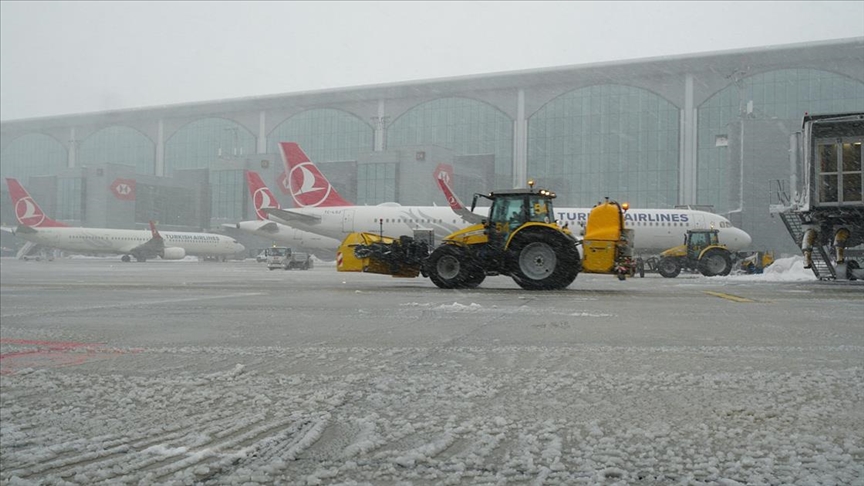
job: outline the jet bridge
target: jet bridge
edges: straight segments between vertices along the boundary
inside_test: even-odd
[[[805,263],[820,280],[864,279],[864,215],[864,164],[862,160],[862,144],[864,140],[864,113],[805,115],[801,130],[790,137],[790,179],[788,187],[781,181],[777,181],[776,191],[778,203],[771,205],[771,214],[778,214],[792,237],[801,248],[805,258]]]

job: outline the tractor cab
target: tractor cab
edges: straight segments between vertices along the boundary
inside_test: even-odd
[[[533,190],[534,182],[529,180],[529,190],[518,189],[498,191],[487,194],[475,194],[472,204],[472,213],[475,208],[479,198],[488,199],[491,203],[489,214],[484,226],[491,242],[495,243],[499,247],[503,247],[508,240],[512,232],[530,222],[549,224],[554,222],[554,211],[552,200],[555,196],[553,192],[542,189],[538,191]]]
[[[688,231],[685,236],[685,243],[688,259],[697,260],[702,251],[709,246],[715,246],[719,245],[719,231],[715,229],[707,230],[698,229]]]

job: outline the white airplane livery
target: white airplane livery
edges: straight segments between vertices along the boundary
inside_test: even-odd
[[[242,221],[235,224],[224,224],[223,226],[235,228],[244,232],[274,241],[296,249],[302,249],[312,252],[319,251],[334,252],[339,245],[341,241],[318,234],[304,231],[267,219],[264,209],[280,209],[279,202],[257,173],[253,171],[246,171],[247,184],[258,219],[253,221]],[[312,190],[308,189],[305,194],[309,194]],[[314,178],[310,179],[314,182]]]
[[[487,216],[488,208],[475,208],[473,214],[456,198],[446,181],[449,177],[448,171],[439,166],[434,175],[451,206],[402,206],[391,203],[376,206],[330,205],[307,206],[288,209],[271,208],[262,210],[271,220],[280,222],[295,228],[340,240],[351,232],[366,232],[395,237],[410,235],[417,229],[434,230],[436,241]],[[733,251],[744,249],[750,244],[751,238],[746,232],[734,227],[725,217],[709,212],[686,209],[630,209],[625,215],[625,226],[634,229],[634,248],[639,254],[660,251],[682,244],[687,229],[718,228],[720,241]],[[287,174],[297,173],[295,167],[303,166],[317,182],[312,187],[318,187],[330,197],[345,201],[308,158],[296,143],[284,142],[280,144]],[[556,216],[560,224],[570,226],[583,225],[591,208],[556,208]],[[303,185],[298,176],[296,187],[294,178],[290,178],[292,193],[299,193]],[[303,198],[295,196],[294,200],[302,206]]]
[[[22,217],[21,212],[17,213],[19,225],[13,233],[28,242],[68,252],[94,254],[122,254],[121,261],[128,262],[134,257],[137,261],[144,261],[158,257],[167,260],[179,260],[186,256],[213,257],[224,259],[244,250],[244,247],[232,238],[222,235],[203,233],[169,231],[161,234],[157,231],[154,223],[150,222],[150,230],[136,230],[101,228],[70,227],[46,217],[41,209],[19,183],[13,179],[7,179],[10,189],[10,195],[16,208],[21,207],[29,207],[28,203],[20,204],[23,196],[35,207],[34,214],[39,214],[39,226],[32,226],[25,223],[34,221],[33,217],[28,219]]]

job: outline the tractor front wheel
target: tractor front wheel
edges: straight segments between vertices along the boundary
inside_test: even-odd
[[[665,257],[660,259],[659,263],[657,265],[657,269],[660,274],[665,278],[674,278],[679,275],[681,270],[681,266],[677,259],[669,257]]]
[[[447,244],[438,247],[430,256],[426,263],[426,273],[436,286],[445,289],[476,287],[483,279],[477,280],[477,271],[467,260],[463,249],[454,245]],[[486,274],[481,273],[484,279]]]

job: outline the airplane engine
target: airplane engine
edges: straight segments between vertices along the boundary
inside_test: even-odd
[[[184,258],[186,255],[185,249],[178,247],[166,247],[163,251],[161,255],[160,255],[162,259],[169,260],[178,260]]]

